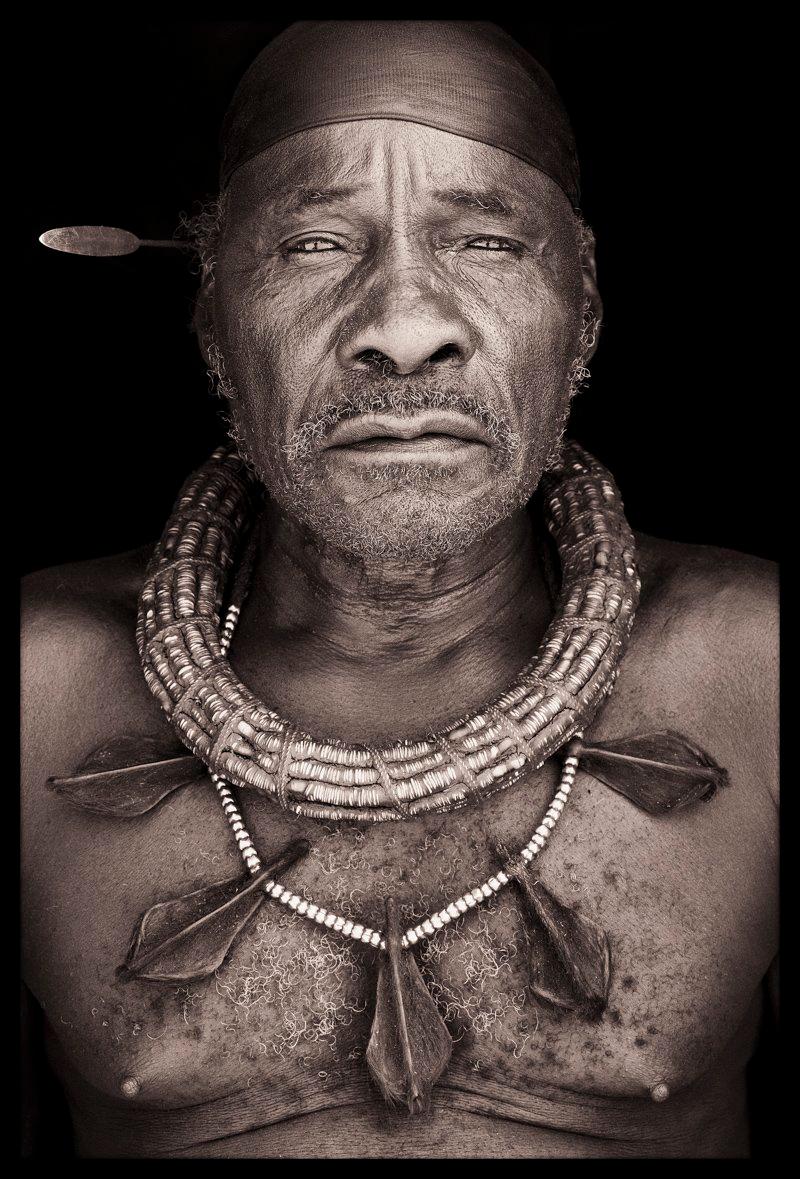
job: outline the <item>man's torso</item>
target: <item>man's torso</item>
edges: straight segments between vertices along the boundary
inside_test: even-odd
[[[142,554],[41,574],[28,627],[23,844],[26,978],[52,1029],[52,1059],[70,1094],[81,1148],[87,1153],[267,1155],[722,1155],[746,1151],[741,1072],[757,1033],[761,982],[775,954],[774,690],[768,680],[769,570],[750,558],[645,542],[642,603],[617,688],[590,731],[603,738],[668,728],[683,732],[729,770],[731,785],[708,802],[656,819],[580,770],[562,820],[539,865],[544,885],[608,931],[612,958],[611,992],[605,1016],[594,1024],[547,1009],[530,992],[527,925],[513,890],[438,934],[416,955],[455,1041],[451,1064],[435,1092],[433,1110],[415,1121],[387,1112],[368,1084],[364,1059],[377,966],[374,954],[267,901],[214,979],[184,986],[115,980],[137,918],[153,903],[245,871],[210,783],[183,789],[142,819],[115,822],[77,811],[45,790],[47,777],[70,774],[91,750],[120,734],[163,732],[164,722],[139,673],[133,631]],[[262,855],[304,833],[313,850],[287,877],[322,905],[380,928],[384,897],[394,895],[422,918],[496,870],[491,843],[525,844],[555,788],[556,766],[551,764],[479,806],[415,821],[336,828],[298,819],[248,792],[240,797],[248,826]],[[659,1082],[669,1086],[670,1100],[656,1105],[648,1093]],[[136,1097],[122,1096],[125,1077],[139,1081]]]

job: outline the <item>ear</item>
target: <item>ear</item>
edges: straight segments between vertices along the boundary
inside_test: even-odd
[[[585,357],[587,361],[593,356],[598,343],[603,314],[603,306],[597,285],[597,277],[595,251],[595,239],[593,231],[584,221],[579,224],[579,246],[582,274],[584,301],[587,305],[587,313],[591,314],[595,321],[592,340]]]

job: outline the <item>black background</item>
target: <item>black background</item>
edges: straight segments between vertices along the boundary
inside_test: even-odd
[[[775,430],[781,391],[765,375],[765,355],[784,352],[774,337],[774,298],[762,272],[763,256],[792,223],[762,144],[764,109],[753,104],[774,57],[776,38],[763,50],[765,18],[700,15],[652,6],[645,15],[499,22],[549,68],[572,116],[582,164],[584,213],[596,231],[605,323],[590,389],[576,401],[571,431],[615,471],[634,527],[671,539],[724,546],[774,559],[781,525],[774,509]],[[7,437],[6,461],[19,460],[15,491],[22,520],[20,555],[23,571],[116,552],[156,540],[181,480],[224,435],[189,326],[194,282],[184,258],[169,251],[150,251],[119,259],[95,260],[57,254],[37,244],[38,234],[51,226],[94,223],[123,226],[145,237],[169,237],[181,212],[215,190],[217,129],[238,77],[259,49],[294,17],[259,22],[145,20],[121,8],[115,17],[36,17],[11,43],[6,62],[23,66],[11,120],[23,125],[18,179],[26,201],[22,237],[28,275],[21,307],[22,341],[6,338],[7,352],[21,354],[23,375],[6,391],[22,411],[16,441]],[[771,1157],[775,1146],[774,1028],[772,1023],[750,1070],[755,1157]]]
[[[769,510],[774,393],[762,376],[769,302],[756,275],[764,228],[755,224],[757,128],[751,109],[752,75],[741,64],[753,48],[748,25],[653,15],[643,18],[500,22],[548,66],[572,115],[583,168],[583,209],[597,234],[600,287],[605,301],[605,324],[590,388],[576,401],[571,431],[614,470],[634,526],[651,534],[776,557],[777,525]],[[144,251],[126,258],[97,260],[58,254],[36,244],[44,228],[77,223],[119,225],[146,237],[169,237],[181,212],[215,189],[218,125],[239,75],[264,43],[291,22],[153,21],[135,19],[131,10],[123,17],[48,19],[31,35],[24,105],[31,122],[29,293],[24,315],[29,332],[23,393],[23,493],[33,515],[22,542],[24,569],[108,554],[156,540],[181,480],[223,436],[220,415],[188,328],[194,284],[186,259],[171,251]]]

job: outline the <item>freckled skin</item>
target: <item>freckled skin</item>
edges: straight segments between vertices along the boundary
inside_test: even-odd
[[[706,804],[655,820],[580,771],[556,836],[539,865],[545,886],[606,929],[613,951],[608,1011],[591,1025],[535,1002],[528,985],[526,918],[512,889],[417,953],[421,968],[456,1041],[451,1065],[428,1113],[413,1123],[375,1098],[363,1071],[376,962],[275,905],[266,904],[215,979],[175,987],[116,980],[136,919],[149,905],[243,870],[216,799],[206,786],[178,792],[143,820],[117,823],[72,810],[43,787],[47,777],[70,775],[90,751],[122,734],[161,732],[164,721],[140,674],[133,623],[149,550],[43,572],[28,582],[23,632],[23,924],[25,980],[47,1015],[50,1058],[70,1097],[81,1153],[101,1157],[309,1157],[381,1157],[736,1157],[748,1152],[743,1070],[757,1033],[762,981],[776,954],[775,894],[774,579],[767,564],[740,555],[639,537],[643,598],[618,685],[592,730],[601,739],[666,727],[683,731],[729,769],[732,786]],[[526,513],[516,510],[451,558],[377,561],[343,553],[280,508],[293,474],[281,448],[296,426],[347,379],[348,357],[372,340],[416,370],[438,341],[461,349],[448,377],[486,391],[512,420],[523,442],[504,478],[521,488],[564,405],[564,386],[592,276],[579,265],[573,216],[561,195],[524,165],[476,144],[444,150],[436,132],[381,127],[309,137],[301,156],[278,152],[237,179],[215,286],[205,292],[238,393],[236,414],[275,501],[232,653],[233,666],[258,696],[306,728],[352,740],[387,740],[461,715],[502,689],[535,651],[552,613]],[[381,925],[382,903],[392,894],[408,919],[445,903],[494,869],[493,840],[517,847],[527,840],[556,785],[556,766],[549,763],[506,792],[455,813],[357,829],[303,821],[254,796],[241,800],[257,848],[271,851],[302,834],[314,851],[292,870],[291,884],[326,905]],[[499,226],[458,209],[434,212],[429,189],[474,187],[476,179],[524,189],[523,253],[512,259],[465,252],[464,239],[500,233]],[[269,184],[328,169],[327,182],[368,182],[369,193],[335,223],[272,219]],[[386,529],[431,507],[415,490],[390,488],[382,506],[342,473],[326,487],[343,508]],[[490,464],[435,493],[453,508],[456,532],[493,486]],[[281,241],[324,233],[358,247],[329,259],[278,256]],[[663,1082],[671,1096],[658,1104],[649,1092]],[[142,1086],[134,1097],[120,1089],[131,1076]]]

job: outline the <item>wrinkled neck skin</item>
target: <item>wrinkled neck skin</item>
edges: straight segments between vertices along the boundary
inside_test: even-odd
[[[536,552],[530,515],[525,509],[516,512],[459,554],[428,564],[411,560],[360,560],[323,545],[271,502],[263,518],[253,579],[232,646],[231,659],[252,689],[267,703],[316,735],[352,741],[392,739],[419,734],[484,702],[507,685],[535,651],[551,615],[549,596]]]

